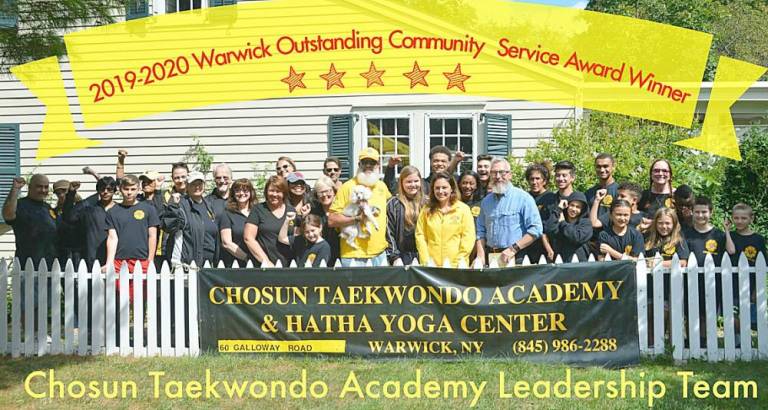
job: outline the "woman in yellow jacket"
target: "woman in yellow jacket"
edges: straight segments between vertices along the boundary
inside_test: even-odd
[[[415,237],[420,263],[425,266],[430,258],[436,266],[443,266],[445,259],[450,261],[451,266],[456,267],[461,259],[469,265],[469,257],[476,240],[474,219],[469,207],[458,199],[458,192],[456,183],[452,176],[444,172],[440,172],[433,175],[431,183],[428,205],[421,209],[416,228]]]

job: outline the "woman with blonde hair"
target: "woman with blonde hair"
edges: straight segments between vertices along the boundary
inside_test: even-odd
[[[320,218],[322,225],[322,237],[331,247],[330,258],[327,262],[327,266],[334,266],[339,256],[340,252],[339,234],[337,230],[328,226],[328,213],[331,205],[334,201],[337,189],[333,180],[329,177],[324,175],[319,177],[315,182],[312,195],[310,215],[315,215]]]
[[[680,226],[675,210],[668,208],[660,208],[656,212],[653,218],[645,245],[646,252],[645,253],[646,258],[653,259],[657,253],[661,255],[663,262],[663,267],[670,267],[673,255],[677,254],[680,259],[680,263],[683,268],[687,265],[687,259],[689,255],[689,251]]]
[[[415,236],[419,259],[422,264],[427,264],[430,259],[438,266],[443,266],[446,260],[454,267],[458,266],[462,261],[468,265],[470,256],[476,240],[474,218],[469,206],[458,200],[459,195],[456,183],[452,176],[444,172],[437,172],[432,178],[427,206],[423,207],[420,213],[416,228]]]
[[[406,166],[400,172],[397,195],[391,198],[387,205],[387,227],[386,236],[388,244],[386,251],[389,265],[410,265],[418,256],[415,239],[415,231],[420,212],[425,202],[425,198],[422,188],[422,179],[418,168],[411,166]]]

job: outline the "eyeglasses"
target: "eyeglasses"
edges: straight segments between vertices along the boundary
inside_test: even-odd
[[[653,169],[652,172],[655,173],[666,174],[670,173],[670,171],[666,169]]]
[[[329,189],[327,190],[325,190],[317,192],[317,196],[320,197],[330,197],[334,195],[334,194],[333,190]]]
[[[276,170],[278,171],[282,169],[289,169],[290,167],[290,165],[289,164],[285,164],[281,166],[276,166]]]
[[[339,172],[340,170],[340,168],[325,168],[325,172],[329,173],[334,172]]]
[[[507,170],[503,170],[499,171],[490,171],[489,174],[496,176],[503,176],[509,173],[511,171]]]

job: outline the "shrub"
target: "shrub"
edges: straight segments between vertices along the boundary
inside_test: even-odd
[[[729,162],[726,167],[722,179],[722,193],[721,200],[718,206],[725,212],[729,213],[733,205],[739,202],[743,202],[753,207],[755,215],[754,230],[763,235],[768,235],[768,192],[766,188],[768,182],[768,129],[752,128],[748,133],[744,135],[740,143],[740,147],[743,158],[742,162]]]

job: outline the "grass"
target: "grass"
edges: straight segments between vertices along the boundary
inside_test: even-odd
[[[468,408],[472,400],[471,389],[466,398],[407,399],[369,398],[361,399],[352,392],[343,398],[339,397],[350,371],[354,371],[362,387],[371,380],[398,380],[404,382],[414,379],[418,368],[421,373],[422,386],[427,380],[461,380],[487,383],[474,408],[635,409],[648,408],[648,397],[606,399],[604,386],[598,398],[499,398],[499,373],[504,372],[506,379],[506,393],[512,393],[514,381],[526,380],[532,384],[540,379],[554,383],[564,379],[568,367],[560,365],[535,364],[510,360],[492,360],[470,359],[454,361],[422,360],[415,359],[369,360],[350,358],[216,355],[204,355],[197,358],[161,358],[141,359],[114,357],[77,357],[57,356],[18,359],[0,358],[0,408],[183,408],[187,409],[208,408],[360,408]],[[626,379],[636,383],[654,381],[664,383],[666,390],[664,397],[655,401],[654,408],[694,408],[698,409],[745,408],[767,408],[768,402],[764,389],[768,388],[768,367],[766,362],[709,363],[693,361],[675,366],[669,358],[643,361],[640,366],[626,369]],[[166,372],[163,380],[204,381],[206,369],[210,370],[214,380],[228,381],[283,380],[289,382],[300,378],[302,369],[306,369],[309,384],[320,379],[328,385],[328,395],[323,398],[272,398],[256,399],[247,396],[243,398],[199,399],[189,398],[173,399],[162,396],[156,400],[153,396],[153,381],[148,372]],[[136,399],[75,398],[35,399],[25,393],[24,380],[31,371],[55,369],[55,379],[67,383],[74,381],[134,381],[138,387]],[[697,381],[706,381],[711,384],[719,380],[751,380],[757,383],[758,399],[717,399],[713,397],[702,399],[692,397],[692,384]],[[600,368],[573,368],[572,381],[620,381],[620,371]],[[689,371],[695,374],[689,383],[689,398],[683,398],[683,379],[675,374],[680,371]],[[49,386],[44,378],[37,378],[31,384],[33,392],[45,392]],[[225,390],[220,384],[218,391],[223,395]]]

